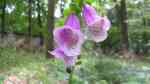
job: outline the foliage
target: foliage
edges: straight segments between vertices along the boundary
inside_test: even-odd
[[[59,80],[64,78],[64,76],[65,72],[63,67],[62,62],[60,62],[53,60],[51,61],[46,59],[44,55],[44,53],[38,53],[40,52],[32,53],[26,53],[26,51],[22,51],[22,49],[19,53],[14,49],[5,48],[0,50],[0,64],[1,62],[0,69],[1,67],[0,74],[0,82],[2,82],[7,76],[12,75],[16,75],[21,78],[26,80],[30,83],[28,84],[39,84],[41,82],[45,84],[52,84],[56,82],[56,80]]]
[[[150,33],[149,28],[146,28],[137,30],[135,28],[135,31],[129,31],[129,38],[130,46],[130,50],[133,51],[138,54],[138,53],[149,54],[150,52],[150,47],[149,43],[150,41],[150,37],[149,39]],[[101,47],[103,50],[108,49],[110,49],[116,51],[116,50],[118,51],[120,47],[121,44],[120,41],[121,36],[118,34],[120,34],[119,30],[115,27],[112,27],[109,32],[109,35],[107,39],[102,43],[101,42]]]
[[[118,55],[116,54],[109,55],[107,56],[102,54],[96,51],[87,52],[87,50],[83,49],[80,60],[81,60],[81,64],[77,65],[73,77],[74,84],[87,84],[85,83],[92,84],[118,84],[116,83],[123,84],[149,84],[150,73],[148,71],[150,68],[149,63],[145,61],[133,60],[126,60],[118,58],[117,59]],[[44,53],[40,52],[34,52],[36,53],[30,52],[26,53],[26,51],[20,50],[19,54],[14,48],[6,48],[4,49],[0,49],[0,64],[1,62],[0,69],[1,67],[0,74],[0,82],[1,82],[9,76],[11,75],[15,75],[22,79],[25,79],[29,81],[29,84],[39,84],[39,82],[46,84],[53,84],[57,81],[59,80],[63,80],[68,78],[68,74],[65,72],[63,63],[61,61],[55,60],[49,60],[45,58]]]
[[[146,54],[150,53],[150,43],[149,45],[150,40],[149,35],[150,37],[150,32],[148,28],[146,28],[141,31],[140,32],[138,31],[131,32],[129,35],[130,36],[130,40],[131,48],[137,53],[141,53]]]
[[[118,26],[118,22],[116,22],[116,17],[117,19],[115,8],[116,4],[121,0],[115,0],[118,2],[114,2],[114,0],[59,0],[65,2],[60,2],[57,0],[57,5],[60,5],[60,3],[64,3],[65,7],[60,7],[63,11],[60,18],[55,18],[55,26],[62,26],[64,22],[64,18],[72,11],[77,13],[81,20],[81,15],[80,15],[82,3],[88,3],[95,7],[100,15],[107,14],[110,19],[111,19],[112,23],[112,27],[109,32],[109,36],[103,43],[97,44],[96,49],[94,43],[89,41],[85,42],[80,61],[82,65],[77,65],[77,68],[74,75],[73,78],[75,84],[118,84],[116,83],[123,84],[149,84],[150,81],[149,64],[142,60],[142,64],[140,60],[133,61],[117,58],[115,53],[110,55],[110,50],[115,51],[119,51],[121,43],[121,38],[120,27]],[[53,84],[57,81],[67,79],[67,74],[64,69],[63,62],[56,60],[50,60],[45,58],[45,52],[28,52],[20,50],[19,51],[14,48],[0,48],[0,84],[2,84],[2,82],[8,75],[14,74],[21,78],[26,79],[32,84],[36,84],[40,82],[47,84]],[[128,13],[128,31],[130,46],[130,50],[138,54],[141,54],[145,56],[150,57],[150,37],[149,39],[150,33],[150,15],[149,8],[150,0],[126,0]],[[28,4],[27,0],[6,0],[7,2],[6,7],[12,9],[10,8],[16,7],[10,12],[6,8],[6,23],[5,21],[6,28],[6,32],[14,32],[28,34]],[[40,7],[41,23],[43,27],[39,26],[37,13],[39,8],[37,7],[38,0],[33,0],[32,7],[32,35],[39,35],[41,32],[45,37],[48,33],[47,28],[47,0],[40,0]],[[101,48],[105,52],[106,50],[107,56],[100,53],[101,51],[96,52]],[[0,0],[0,7],[1,9],[2,3],[1,3],[4,0]],[[0,10],[0,18],[2,15],[2,10]],[[2,22],[0,19],[0,26]],[[55,10],[59,8],[57,8],[57,6]],[[84,27],[84,25],[81,26]]]
[[[111,29],[110,29],[108,38],[102,43],[101,44],[101,48],[105,49],[109,48],[113,50],[118,50],[119,49],[121,44],[120,39],[121,38],[119,34],[120,34],[120,33],[117,27],[111,27]]]

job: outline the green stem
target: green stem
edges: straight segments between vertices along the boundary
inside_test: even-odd
[[[68,84],[73,84],[73,80],[74,68],[76,66],[70,68],[69,77]]]
[[[73,71],[71,71],[71,73],[69,75],[69,84],[72,84],[73,82],[72,83],[73,79]]]

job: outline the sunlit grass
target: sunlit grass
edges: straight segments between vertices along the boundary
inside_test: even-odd
[[[148,61],[132,59],[133,60],[119,58],[119,54],[108,54],[107,56],[99,52],[95,51],[87,50],[83,49],[79,61],[81,61],[81,64],[77,65],[76,68],[74,76],[74,84],[83,84],[87,82],[90,84],[97,84],[101,83],[108,84],[112,83],[113,84],[117,83],[126,84],[133,84],[133,82],[137,84],[140,83],[144,84],[148,84],[150,80],[150,73],[148,72],[147,71],[145,76],[145,71],[150,69],[150,64]],[[17,50],[13,48],[6,48],[4,49],[0,49],[0,84],[2,84],[2,81],[11,75],[15,75],[22,79],[23,79],[27,80],[29,84],[41,84],[39,83],[46,84],[56,84],[56,81],[61,80],[63,80],[67,78],[67,74],[66,72],[62,61],[51,59],[47,59],[44,52],[29,52],[22,50]],[[143,75],[138,75],[141,74]],[[142,77],[144,78],[139,78]]]
[[[59,61],[47,59],[45,57],[45,53],[41,52],[28,52],[21,50],[17,51],[16,49],[10,49],[4,48],[6,49],[1,49],[0,60],[0,78],[2,79],[6,79],[4,78],[10,75],[14,75],[14,74],[20,77],[21,78],[28,80],[29,83],[32,84],[39,84],[41,82],[45,84],[49,84],[53,83],[60,78],[61,79],[63,78],[64,72],[64,68],[63,64]],[[57,72],[58,70],[59,72],[59,73]]]

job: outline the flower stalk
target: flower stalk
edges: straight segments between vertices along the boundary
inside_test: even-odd
[[[73,71],[71,71],[71,73],[69,75],[69,84],[72,84],[73,82]]]
[[[74,70],[75,66],[73,67],[71,67],[67,68],[67,72],[69,73],[68,84],[73,84],[73,80]]]

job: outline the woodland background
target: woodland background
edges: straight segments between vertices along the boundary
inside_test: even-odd
[[[66,17],[72,10],[75,11],[78,16],[80,16],[81,9],[80,6],[85,2],[94,6],[97,11],[98,15],[106,15],[111,21],[112,25],[109,31],[109,36],[104,42],[100,43],[94,43],[90,41],[85,42],[82,49],[81,56],[78,67],[74,76],[74,84],[150,84],[150,21],[150,0],[0,0],[0,63],[0,84],[10,76],[14,75],[23,80],[27,81],[27,84],[57,84],[55,83],[62,84],[66,78],[66,74],[62,61],[56,60],[52,58],[52,56],[47,53],[48,50],[52,50],[54,48],[52,31],[55,27],[62,26]],[[81,29],[84,29],[85,27],[84,23],[81,20]],[[82,19],[82,17],[79,18]]]

